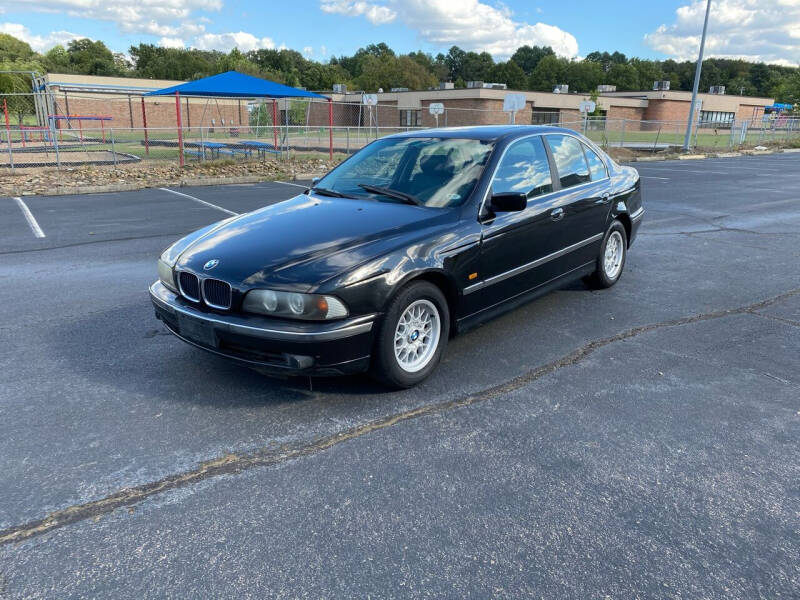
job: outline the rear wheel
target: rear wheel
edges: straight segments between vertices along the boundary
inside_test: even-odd
[[[609,228],[604,237],[600,253],[597,260],[595,272],[585,279],[586,283],[595,288],[608,288],[614,285],[619,279],[624,268],[627,250],[627,236],[623,224],[616,219]]]
[[[371,370],[374,377],[387,385],[397,388],[412,387],[426,378],[436,367],[446,346],[449,333],[449,312],[446,299],[438,287],[426,281],[416,281],[403,288],[390,303],[379,330]]]

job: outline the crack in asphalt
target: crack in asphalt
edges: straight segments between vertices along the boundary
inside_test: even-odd
[[[120,490],[101,499],[71,506],[51,513],[44,517],[0,531],[0,546],[20,542],[77,522],[106,515],[119,508],[129,507],[161,493],[189,486],[214,477],[236,474],[253,468],[278,464],[320,453],[346,441],[352,440],[406,421],[484,402],[517,390],[557,370],[577,364],[597,349],[653,331],[747,313],[764,315],[754,312],[800,294],[800,287],[763,300],[736,308],[719,310],[635,327],[611,336],[588,342],[570,353],[509,380],[464,397],[425,406],[381,418],[341,432],[299,444],[285,444],[277,448],[264,448],[248,453],[229,453],[215,459],[200,463],[197,468],[168,476],[159,480]]]
[[[151,239],[165,237],[185,236],[187,232],[183,232],[156,234],[150,234],[146,235],[103,239],[91,240],[60,245],[14,250],[0,251],[0,256],[50,251],[98,244]]]

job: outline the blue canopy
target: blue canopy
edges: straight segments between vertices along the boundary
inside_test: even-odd
[[[153,96],[174,95],[177,91],[183,96],[256,98],[316,98],[328,100],[325,96],[233,71],[229,71],[224,73],[166,88],[146,93],[145,96]]]

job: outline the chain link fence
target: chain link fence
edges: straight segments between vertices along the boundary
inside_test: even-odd
[[[52,102],[53,111],[42,124],[42,116],[27,110],[22,93],[0,96],[4,112],[0,126],[0,169],[20,169],[34,167],[74,167],[84,165],[119,165],[139,163],[187,164],[210,161],[238,161],[298,158],[343,159],[377,138],[392,134],[435,127],[506,124],[512,120],[504,111],[446,106],[443,114],[434,117],[425,106],[410,108],[388,103],[370,107],[356,103],[295,100],[256,100],[187,98],[137,97],[102,98],[69,94]],[[686,121],[646,121],[597,117],[574,119],[575,111],[556,112],[533,108],[519,111],[513,116],[516,124],[548,124],[581,132],[604,148],[624,148],[653,153],[683,146]],[[697,123],[692,132],[692,145],[697,148],[719,150],[778,143],[800,143],[800,118],[779,117],[766,120],[741,120],[722,123]]]

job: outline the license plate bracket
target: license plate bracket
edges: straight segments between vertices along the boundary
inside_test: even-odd
[[[208,347],[217,348],[218,344],[216,333],[211,325],[200,319],[198,319],[178,312],[178,324],[180,335],[190,340]]]

